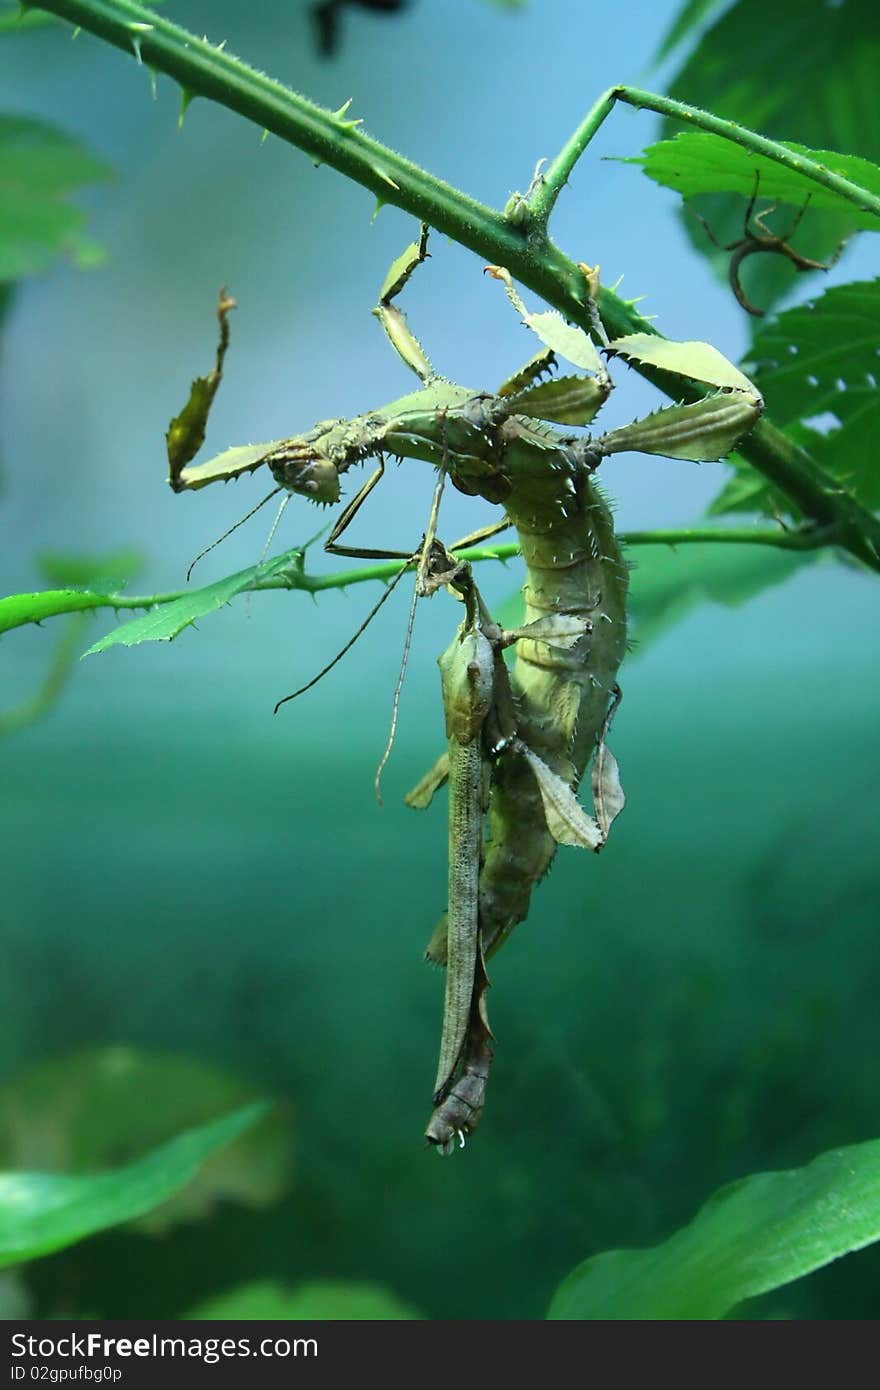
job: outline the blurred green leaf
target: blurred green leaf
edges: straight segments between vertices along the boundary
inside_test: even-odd
[[[24,32],[37,27],[43,27],[48,24],[57,23],[55,16],[50,15],[44,11],[34,9],[24,10],[17,0],[0,0],[0,35],[7,33],[11,34]]]
[[[370,1284],[348,1283],[322,1280],[303,1284],[291,1290],[269,1280],[242,1286],[209,1299],[187,1312],[183,1317],[193,1320],[276,1320],[280,1321],[333,1320],[418,1320],[421,1315],[381,1287]]]
[[[749,354],[750,369],[773,419],[798,443],[807,446],[814,458],[869,508],[880,508],[880,469],[875,445],[880,433],[880,391],[878,385],[880,350],[880,280],[836,286],[814,300],[784,312],[759,331]],[[745,461],[734,456],[735,474],[709,508],[711,514],[739,511],[797,515],[790,501],[777,492]],[[822,429],[809,425],[819,418]]]
[[[40,1169],[73,1175],[120,1166],[178,1133],[184,1125],[208,1123],[253,1099],[255,1090],[235,1076],[187,1057],[146,1053],[116,1046],[93,1049],[40,1063],[0,1088],[0,1169]],[[209,1157],[192,1182],[157,1209],[138,1219],[139,1228],[154,1233],[163,1232],[176,1224],[204,1219],[220,1201],[233,1201],[252,1208],[261,1208],[279,1199],[290,1182],[292,1140],[289,1121],[278,1108],[267,1121],[241,1135]]]
[[[73,553],[45,552],[37,557],[38,569],[44,579],[60,587],[79,588],[109,587],[120,590],[143,569],[145,561],[144,553],[128,548],[122,548],[102,555],[86,555]]]
[[[0,1174],[0,1267],[26,1261],[67,1246],[101,1230],[138,1217],[160,1205],[191,1180],[209,1155],[234,1139],[267,1113],[267,1105],[257,1102],[200,1128],[188,1130],[138,1161],[115,1171],[73,1177],[35,1172],[8,1172]]]
[[[794,135],[807,146],[845,151],[880,163],[880,37],[875,0],[848,0],[841,5],[822,0],[738,0],[708,29],[669,86],[669,95],[728,117],[774,138],[789,139]],[[754,256],[742,268],[745,291],[752,302],[767,308],[790,290],[797,276],[793,267],[778,256]],[[809,208],[798,234],[798,248],[813,259],[826,260],[854,226],[849,216]],[[743,199],[728,194],[705,200],[701,209],[720,242],[727,243],[743,236]],[[686,215],[683,222],[694,247],[724,276],[728,257],[716,250],[695,218]],[[682,123],[669,120],[661,128],[666,137],[681,129]]]
[[[801,207],[809,196],[811,208],[831,209],[845,215],[855,228],[880,232],[880,218],[868,211],[862,211],[838,193],[791,169],[710,132],[687,131],[647,147],[642,155],[619,161],[641,165],[646,176],[661,185],[677,191],[685,199],[704,193],[732,192],[747,200],[751,198],[757,185],[760,197]],[[814,149],[783,140],[786,149],[821,164],[875,195],[880,195],[880,166],[859,156]]]
[[[169,641],[200,618],[222,607],[237,595],[251,588],[256,578],[267,579],[295,565],[302,555],[301,550],[293,549],[263,565],[254,566],[160,606],[145,616],[122,624],[90,647],[85,655],[97,653],[115,645],[133,646],[145,641],[160,640]]]
[[[12,707],[0,710],[0,736],[6,736],[18,732],[34,723],[49,711],[60,698],[72,673],[83,641],[86,618],[85,613],[73,613],[65,623],[53,649],[46,675],[33,694]]]
[[[0,282],[44,271],[58,255],[68,255],[79,267],[93,266],[100,258],[97,248],[82,234],[87,215],[68,201],[68,196],[83,185],[111,177],[107,166],[84,149],[76,140],[49,124],[25,117],[1,116],[0,121]]]
[[[805,564],[815,563],[821,551],[778,551],[769,547],[713,543],[689,543],[676,549],[660,545],[639,548],[637,565],[632,574],[629,605],[630,631],[637,653],[691,610],[706,602],[718,603],[728,607],[740,606],[765,589],[782,583]]]
[[[804,1168],[757,1174],[723,1187],[710,1198],[691,1223],[662,1244],[651,1249],[608,1251],[584,1262],[558,1287],[547,1316],[552,1319],[615,1320],[709,1320],[722,1318],[744,1300],[772,1291],[880,1238],[880,1140],[825,1152]]]
[[[687,0],[675,17],[661,44],[656,56],[656,62],[661,62],[682,42],[685,37],[715,10],[719,7],[721,0]]]

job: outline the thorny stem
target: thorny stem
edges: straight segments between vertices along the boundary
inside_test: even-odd
[[[791,150],[784,145],[707,111],[670,98],[620,84],[602,94],[535,185],[534,191],[527,201],[532,214],[544,226],[575,165],[618,101],[640,109],[650,110],[716,134],[783,165],[840,195],[864,211],[880,216],[880,198],[821,164]]]
[[[362,133],[344,113],[324,110],[222,50],[132,0],[44,0],[40,6],[125,51],[152,70],[166,73],[181,84],[185,102],[198,94],[218,102],[366,187],[382,202],[400,207],[494,264],[505,265],[516,279],[589,333],[592,320],[582,271],[552,243],[531,204],[519,200],[520,217],[510,216],[477,201]],[[737,451],[820,527],[833,527],[839,544],[872,569],[880,571],[880,521],[768,421],[761,420]],[[616,100],[695,122],[697,109],[637,89],[617,86],[603,96],[535,188],[534,196],[552,197]],[[656,334],[656,329],[613,293],[603,287],[598,300],[602,318],[612,338],[636,332]],[[704,126],[789,163],[796,156],[767,140],[708,113],[699,113]],[[880,200],[819,166],[801,159],[801,170],[870,210],[880,210]],[[676,400],[705,394],[697,386],[682,391],[682,381],[636,364],[636,368]]]
[[[187,589],[141,596],[83,590],[59,589],[0,599],[0,633],[66,613],[107,608],[117,611],[155,609],[184,598],[191,598],[196,591]],[[711,527],[623,532],[619,537],[622,544],[632,546],[721,543],[750,544],[792,550],[813,550],[836,543],[837,538],[832,528],[793,530],[709,526]],[[244,592],[276,590],[302,590],[313,594],[324,590],[339,589],[370,581],[388,582],[415,561],[394,560],[322,575],[307,574],[302,567],[302,550],[289,551],[289,568],[281,568],[286,557],[282,555],[268,562],[266,568],[274,571],[262,579],[258,577]],[[472,547],[456,553],[469,562],[506,561],[519,555],[519,546],[513,542],[490,546]]]

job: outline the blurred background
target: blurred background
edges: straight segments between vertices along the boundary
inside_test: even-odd
[[[373,773],[386,738],[410,595],[403,584],[341,667],[273,719],[273,703],[315,673],[349,637],[377,596],[375,587],[241,599],[175,640],[88,657],[50,713],[2,743],[0,1122],[2,1167],[107,1166],[255,1094],[278,1100],[277,1118],[190,1203],[151,1225],[123,1228],[28,1267],[3,1285],[7,1314],[179,1317],[238,1287],[290,1288],[320,1280],[386,1291],[388,1307],[443,1319],[540,1318],[560,1277],[592,1251],[661,1240],[722,1182],[880,1134],[880,959],[876,947],[877,625],[874,581],[831,561],[790,574],[780,555],[779,583],[735,611],[703,604],[627,658],[614,741],[629,801],[601,862],[564,850],[507,948],[492,962],[491,1018],[498,1041],[487,1111],[468,1151],[441,1162],[423,1149],[444,987],[421,954],[445,899],[444,807],[415,815],[401,801],[443,742],[436,659],[459,617],[443,594],[420,608],[383,808],[373,798]],[[369,312],[390,261],[414,235],[414,222],[332,173],[218,107],[196,99],[178,129],[178,91],[112,50],[58,27],[6,38],[0,47],[3,108],[53,121],[77,136],[115,172],[79,198],[107,261],[86,272],[61,263],[17,289],[5,323],[0,364],[2,593],[45,587],[38,556],[134,549],[143,557],[133,592],[179,589],[192,557],[262,496],[261,478],[175,498],[165,484],[164,429],[214,355],[216,290],[225,283],[240,303],[207,448],[282,436],[395,399],[411,385]],[[622,80],[661,90],[677,64],[654,59],[678,6],[669,0],[632,0],[614,13],[572,0],[535,0],[516,10],[477,0],[415,0],[398,15],[342,10],[337,53],[321,55],[308,5],[175,0],[169,13],[326,106],[351,105],[369,132],[484,201],[501,206],[557,148],[604,87]],[[595,263],[671,337],[709,339],[735,361],[747,346],[747,326],[727,287],[690,250],[674,196],[608,156],[636,155],[659,131],[657,118],[617,108],[559,201],[554,238],[573,257]],[[438,368],[461,382],[492,388],[535,347],[474,256],[436,236],[404,306]],[[623,529],[691,524],[720,487],[724,469],[623,455],[604,476]],[[856,1318],[880,1313],[877,1255],[866,1251],[782,1292],[755,1316]],[[431,470],[408,462],[375,492],[354,529],[364,545],[411,548],[425,529]],[[3,706],[25,700],[45,675],[58,622],[3,639]],[[202,584],[257,561],[269,526],[264,512],[201,563]],[[602,422],[609,428],[653,407],[655,394],[633,374],[623,372]],[[297,499],[286,511],[275,549],[307,541],[326,519]],[[443,503],[447,539],[490,520],[490,509],[454,494]],[[489,603],[506,601],[522,582],[515,564],[479,572]],[[868,274],[869,255],[859,245],[845,254],[830,283]],[[87,620],[83,646],[113,625],[105,612]]]

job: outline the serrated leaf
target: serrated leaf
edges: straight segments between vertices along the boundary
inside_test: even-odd
[[[715,111],[773,138],[786,139],[795,133],[808,146],[848,151],[880,164],[880,37],[875,0],[848,0],[840,5],[823,0],[738,0],[705,34],[670,85],[670,96]],[[755,256],[743,265],[745,288],[751,301],[767,309],[790,288],[797,272],[779,256]],[[809,210],[798,234],[798,247],[813,259],[826,260],[852,225],[836,214]],[[720,242],[728,242],[742,236],[744,207],[741,198],[720,194],[704,212]],[[683,223],[695,248],[725,274],[728,257],[716,251],[695,218],[686,215]],[[664,120],[664,136],[681,129],[681,121]]]
[[[774,1290],[880,1238],[880,1140],[824,1152],[806,1167],[780,1172],[759,1173],[730,1184],[716,1192],[688,1224],[663,1243],[650,1249],[609,1251],[589,1259],[574,1270],[557,1290],[547,1315],[552,1319],[605,1320],[714,1320],[722,1318],[743,1301]]]
[[[161,1205],[191,1180],[208,1156],[244,1132],[267,1113],[267,1105],[260,1103],[248,1106],[200,1128],[188,1130],[136,1162],[112,1171],[80,1176],[55,1175],[37,1172],[8,1172],[0,1174],[0,1267],[20,1263],[65,1247],[96,1232],[139,1217]]]
[[[534,773],[541,796],[548,832],[558,844],[595,850],[601,848],[603,838],[596,822],[585,812],[568,784],[549,768],[539,756],[523,744],[520,750]]]
[[[200,618],[224,606],[234,597],[250,588],[257,577],[268,578],[297,563],[303,553],[295,548],[263,566],[254,566],[159,606],[145,616],[120,625],[91,646],[83,655],[87,656],[103,651],[115,645],[132,646],[145,641],[170,641]]]
[[[767,588],[784,582],[799,569],[817,561],[822,552],[774,549],[770,547],[708,542],[704,544],[690,543],[674,548],[659,545],[638,547],[636,565],[632,573],[628,606],[636,654],[644,651],[648,644],[692,610],[708,601],[731,607],[740,606]]]
[[[880,280],[833,287],[813,301],[786,311],[760,329],[750,353],[755,379],[766,399],[768,411],[794,441],[808,448],[813,457],[870,509],[880,507],[880,466],[877,461],[876,442],[880,428]],[[747,510],[798,516],[790,501],[774,490],[742,460],[736,459],[736,473],[709,508],[713,514]],[[819,417],[833,417],[821,431],[805,423]]]
[[[712,132],[689,130],[647,147],[642,156],[620,161],[641,165],[645,174],[657,183],[678,192],[685,200],[706,193],[731,192],[748,201],[755,191],[757,175],[760,199],[774,200],[800,208],[809,196],[811,209],[827,209],[844,215],[852,228],[880,232],[880,217],[869,211],[861,210],[842,195],[763,155],[759,155]],[[781,141],[786,149],[822,165],[875,195],[880,197],[880,167],[867,158],[824,150],[816,150],[793,142]]]
[[[109,167],[88,152],[80,143],[50,124],[24,117],[2,116],[0,120],[0,282],[44,271],[58,255],[67,255],[80,267],[95,264],[97,248],[82,234],[87,215],[68,201],[69,195],[84,185],[111,177]]]

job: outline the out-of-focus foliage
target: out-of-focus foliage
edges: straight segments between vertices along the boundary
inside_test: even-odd
[[[733,1183],[714,1194],[689,1225],[652,1250],[611,1250],[585,1261],[562,1283],[553,1300],[548,1316],[555,1319],[700,1320],[723,1318],[743,1300],[766,1294],[880,1238],[880,1140],[822,1154],[806,1167],[790,1171],[756,1174]]]
[[[112,1047],[86,1051],[34,1067],[0,1089],[0,1168],[45,1170],[74,1176],[121,1166],[190,1126],[207,1123],[254,1098],[254,1088],[217,1069],[188,1058],[139,1053],[130,1048]],[[201,1219],[211,1214],[221,1202],[232,1201],[257,1209],[280,1199],[290,1182],[291,1144],[289,1120],[277,1109],[258,1126],[243,1132],[208,1157],[193,1180],[156,1210],[149,1211],[136,1222],[136,1228],[160,1234],[180,1222]]]
[[[108,167],[67,134],[44,122],[29,118],[8,115],[0,117],[0,281],[9,281],[45,270],[58,255],[66,255],[82,268],[98,263],[103,255],[83,231],[87,216],[69,201],[69,195],[86,184],[110,177]]]
[[[216,1150],[233,1140],[265,1115],[267,1106],[258,1102],[199,1128],[189,1130],[135,1162],[115,1170],[80,1176],[57,1175],[29,1171],[0,1173],[0,1267],[20,1263],[61,1249],[106,1228],[139,1217],[161,1205],[192,1180],[205,1160]]]
[[[195,1320],[269,1320],[292,1321],[329,1320],[410,1320],[420,1318],[420,1314],[383,1288],[365,1283],[348,1283],[328,1281],[316,1281],[288,1289],[279,1284],[266,1281],[242,1286],[212,1297],[188,1311],[183,1317]]]
[[[705,545],[688,543],[675,548],[661,546],[639,547],[631,582],[629,612],[635,654],[642,652],[649,643],[683,618],[686,613],[701,604],[711,602],[733,608],[741,606],[763,590],[786,581],[794,572],[819,558],[819,552],[783,551],[761,546],[752,547],[711,543]]]

